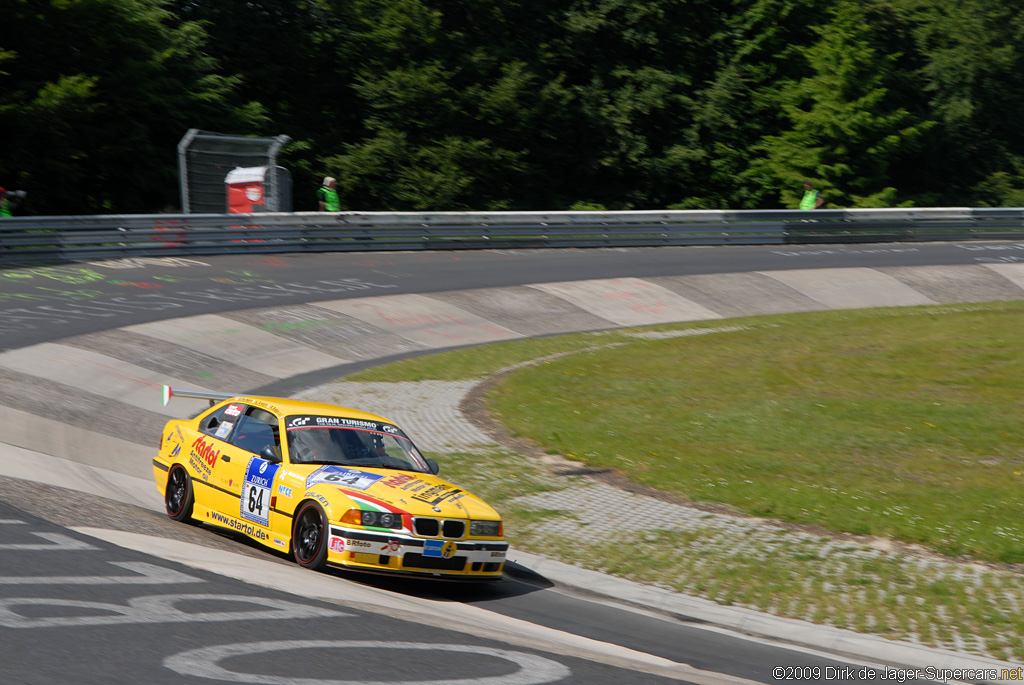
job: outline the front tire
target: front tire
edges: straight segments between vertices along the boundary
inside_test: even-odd
[[[292,549],[295,560],[300,566],[314,570],[322,570],[326,565],[328,544],[327,535],[327,518],[322,507],[318,503],[310,501],[302,504],[297,511],[294,520],[292,540]]]
[[[194,504],[194,493],[191,478],[185,469],[179,466],[175,466],[170,470],[165,491],[165,506],[168,516],[173,520],[187,522],[191,520]]]

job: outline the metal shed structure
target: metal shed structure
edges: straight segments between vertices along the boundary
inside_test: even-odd
[[[279,151],[290,139],[286,134],[273,137],[255,137],[226,134],[190,129],[178,143],[179,180],[183,213],[224,213],[227,207],[227,191],[225,180],[230,172],[239,167],[277,167],[276,158]],[[275,201],[276,211],[291,211],[291,195],[289,186],[287,194],[287,206],[279,200]]]

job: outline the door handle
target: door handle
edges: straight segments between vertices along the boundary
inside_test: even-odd
[[[222,457],[222,460],[226,462],[230,462],[231,460],[230,456],[225,455],[225,456]]]

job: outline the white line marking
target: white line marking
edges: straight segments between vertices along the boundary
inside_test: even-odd
[[[296,640],[230,644],[197,649],[177,654],[164,660],[165,667],[184,675],[238,683],[249,683],[261,685],[537,685],[559,681],[572,674],[567,666],[546,658],[515,651],[467,645],[376,641]],[[520,667],[518,671],[507,675],[477,677],[466,679],[378,681],[356,680],[334,680],[241,673],[230,671],[217,664],[224,659],[253,654],[296,649],[376,649],[387,650],[381,657],[386,661],[393,659],[395,650],[413,650],[458,652],[481,655],[511,661]],[[338,657],[339,670],[344,671],[345,658]]]

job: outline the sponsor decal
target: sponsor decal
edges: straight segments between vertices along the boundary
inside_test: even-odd
[[[396,427],[386,424],[380,424],[380,430],[386,432],[393,434],[399,434],[400,432]]]
[[[275,538],[274,537],[273,542],[274,544],[281,547],[286,547],[286,543],[282,540]]]
[[[286,418],[286,428],[317,427],[332,427],[355,428],[376,431],[383,430],[383,424],[373,421],[340,417],[308,415],[297,415]],[[393,427],[387,432],[398,433],[397,429]]]
[[[235,423],[226,421],[220,424],[217,429],[215,433],[215,437],[220,438],[225,438],[231,431]]]
[[[208,466],[212,468],[220,456],[220,451],[215,448],[213,444],[207,442],[204,436],[200,436],[192,443],[192,454],[202,459]]]
[[[345,552],[345,540],[342,538],[331,536],[329,543],[329,550],[333,552],[340,553]]]
[[[280,464],[274,464],[257,457],[251,457],[247,466],[241,494],[240,511],[242,517],[262,526],[268,526],[273,482],[279,469]]]
[[[322,494],[311,491],[307,491],[303,497],[316,499],[319,502],[326,508],[331,507],[329,502]]]
[[[180,453],[182,445],[186,442],[181,430],[181,426],[176,426],[174,432],[167,434],[165,441],[165,444],[173,444],[175,445],[170,454],[171,457],[175,457]]]
[[[315,417],[316,426],[338,426],[363,428],[373,430],[378,430],[380,425],[376,422],[336,417]]]
[[[423,556],[428,557],[450,559],[457,553],[457,543],[453,541],[431,540],[425,540]]]
[[[225,415],[233,417],[240,416],[242,409],[239,405],[232,404],[227,407],[224,412]]]
[[[279,409],[274,405],[257,398],[238,398],[248,403],[265,409],[275,414],[280,415],[281,413]]]
[[[293,498],[293,492],[292,488],[283,486],[284,485],[278,485],[277,489],[278,493],[285,496],[289,498]]]
[[[405,474],[397,474],[391,476],[384,480],[381,484],[382,485],[394,488],[399,488],[417,479],[413,476]]]
[[[384,477],[383,475],[332,465],[326,465],[319,468],[306,478],[306,488],[308,489],[319,483],[324,483],[352,489],[365,490]]]
[[[212,469],[204,461],[200,459],[193,453],[189,457],[189,463],[193,470],[202,480],[207,481],[212,473]]]
[[[491,558],[499,558],[504,559],[506,556],[506,552],[502,551],[493,551],[489,554]]]
[[[436,506],[448,498],[453,497],[461,492],[461,489],[452,487],[445,484],[439,484],[413,495],[413,498],[431,505]]]
[[[359,548],[368,549],[372,547],[371,543],[361,540],[345,539],[345,542],[349,548]]]
[[[400,545],[400,540],[390,540],[389,542],[381,544],[380,553],[385,554],[391,553],[399,551]]]
[[[225,516],[217,512],[211,512],[208,514],[213,521],[227,526],[242,533],[259,540],[264,541],[269,539],[267,533],[251,525],[233,518]]]

